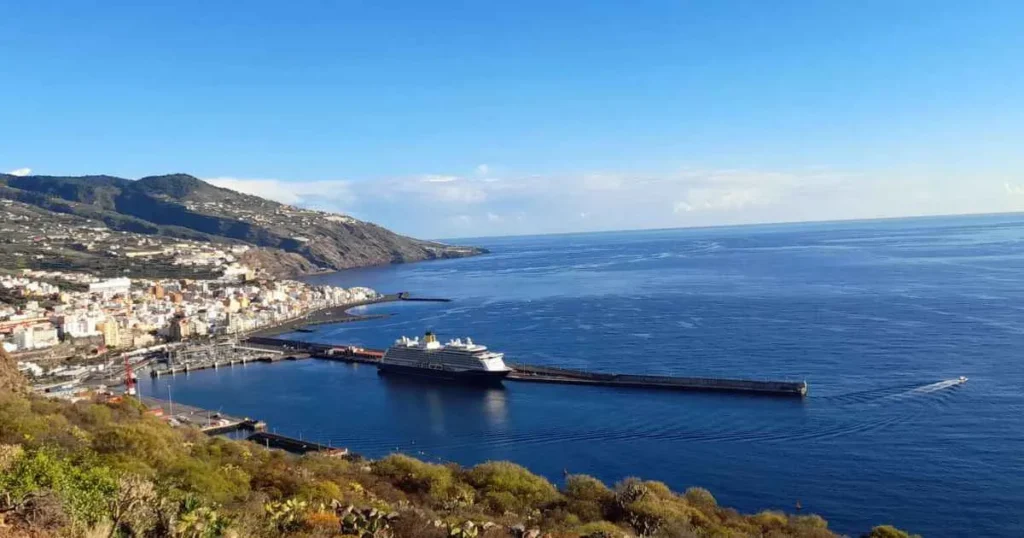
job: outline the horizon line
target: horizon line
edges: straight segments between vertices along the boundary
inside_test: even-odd
[[[633,233],[667,231],[724,229],[761,227],[768,226],[789,226],[815,224],[841,224],[878,222],[904,220],[936,219],[966,217],[988,217],[1018,215],[1024,218],[1024,211],[1007,211],[1001,212],[942,213],[878,217],[864,217],[818,220],[814,219],[802,220],[757,222],[751,223],[702,225],[650,228],[635,228],[581,231],[528,233],[518,234],[488,235],[424,239],[429,241],[444,242],[478,239],[586,235],[613,233]]]

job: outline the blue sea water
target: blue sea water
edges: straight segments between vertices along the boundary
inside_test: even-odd
[[[348,271],[309,279],[318,282],[453,298],[450,304],[385,304],[364,310],[394,314],[387,319],[322,327],[302,339],[386,348],[395,337],[433,330],[443,337],[469,336],[507,354],[507,360],[618,372],[808,380],[810,393],[806,400],[506,382],[503,389],[435,385],[377,376],[372,367],[313,361],[251,366],[158,379],[143,387],[155,396],[165,395],[169,384],[177,401],[265,419],[277,431],[342,446],[374,458],[398,450],[427,459],[473,464],[491,459],[513,460],[560,483],[564,471],[591,474],[612,483],[630,475],[660,480],[679,490],[698,485],[710,489],[722,503],[748,512],[771,509],[820,513],[837,532],[859,533],[886,522],[929,536],[1024,536],[1024,215],[989,216],[479,239],[472,242],[493,250],[482,257]],[[950,382],[962,374],[971,378],[964,386]]]

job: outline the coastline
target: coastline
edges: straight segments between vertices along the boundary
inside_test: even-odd
[[[407,292],[398,292],[383,295],[373,299],[323,308],[311,311],[304,315],[273,326],[264,327],[244,335],[243,338],[262,337],[269,337],[311,326],[362,321],[389,317],[391,314],[353,314],[348,311],[358,307],[403,301],[422,302],[450,302],[452,299],[411,297]]]

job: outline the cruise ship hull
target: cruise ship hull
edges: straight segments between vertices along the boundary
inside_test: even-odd
[[[389,374],[409,376],[454,382],[477,384],[499,384],[510,372],[509,370],[499,371],[460,371],[442,370],[382,363],[377,366],[379,374]]]

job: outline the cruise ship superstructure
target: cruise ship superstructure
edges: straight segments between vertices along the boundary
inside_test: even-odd
[[[512,370],[505,365],[502,353],[491,351],[485,346],[474,343],[471,339],[454,339],[442,345],[431,332],[427,332],[423,338],[400,337],[386,352],[379,366],[380,373],[392,373],[464,381],[495,383],[507,376]]]

